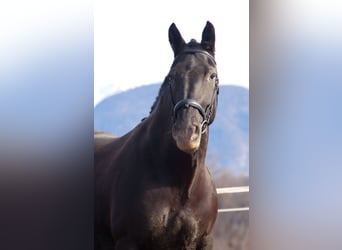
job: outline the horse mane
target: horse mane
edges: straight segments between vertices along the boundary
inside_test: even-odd
[[[159,101],[161,96],[164,89],[167,84],[166,78],[159,89],[159,91],[157,97],[156,97],[154,102],[151,107],[150,110],[149,114],[151,114],[154,110],[157,105],[157,104]]]
[[[151,115],[152,111],[153,112],[157,105],[160,99],[160,97],[162,94],[162,92],[165,87],[166,83],[166,78],[159,89],[158,95],[157,96],[150,109],[149,115]],[[145,117],[141,119],[141,123],[142,122],[146,119],[148,118],[146,117]]]

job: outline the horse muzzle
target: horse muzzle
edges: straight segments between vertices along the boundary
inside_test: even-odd
[[[177,116],[175,119],[172,129],[172,136],[175,141],[178,148],[182,151],[186,153],[193,153],[198,150],[200,146],[202,133],[202,127],[203,125],[201,121],[202,117],[196,109],[188,107],[189,108],[184,108],[178,111]]]

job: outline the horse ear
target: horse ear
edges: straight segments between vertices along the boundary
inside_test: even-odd
[[[202,34],[202,38],[201,45],[203,49],[207,51],[214,56],[215,52],[215,30],[213,25],[208,20]]]
[[[173,22],[169,28],[169,33],[168,31],[169,37],[169,41],[174,52],[174,56],[176,57],[184,48],[186,44],[179,31],[174,23]]]

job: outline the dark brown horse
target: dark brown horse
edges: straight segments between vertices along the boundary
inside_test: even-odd
[[[95,249],[137,250],[188,249],[212,249],[212,239],[211,232],[217,216],[217,196],[215,187],[205,163],[209,132],[209,126],[214,120],[217,106],[218,84],[216,65],[214,57],[215,45],[215,32],[212,24],[208,21],[202,33],[202,40],[200,44],[193,39],[186,44],[176,27],[173,23],[169,29],[169,40],[175,55],[174,61],[168,74],[151,109],[150,115],[146,118],[131,131],[122,137],[117,137],[101,132],[95,134],[95,178],[96,183],[95,198]]]

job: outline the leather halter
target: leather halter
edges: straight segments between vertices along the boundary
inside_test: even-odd
[[[189,108],[191,107],[195,109],[199,112],[203,119],[202,123],[201,124],[201,130],[202,134],[206,132],[207,127],[211,124],[210,119],[211,115],[212,115],[214,103],[215,99],[217,99],[219,93],[218,78],[216,78],[215,86],[212,97],[211,98],[210,104],[204,109],[198,102],[192,99],[183,99],[175,103],[172,95],[171,88],[171,84],[169,84],[170,88],[170,92],[173,105],[174,105],[173,109],[173,113],[174,119],[176,119],[178,111],[183,108]],[[211,59],[214,63],[216,66],[216,62],[214,57],[206,51],[199,49],[188,49],[184,51],[179,55],[177,57],[183,54],[191,54],[200,53],[205,55]]]

